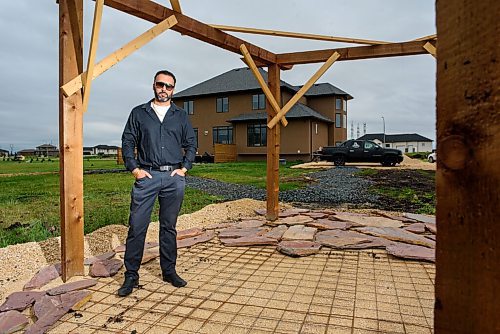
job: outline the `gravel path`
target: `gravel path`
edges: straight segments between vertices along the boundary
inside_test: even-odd
[[[333,168],[326,170],[309,174],[307,176],[317,181],[306,187],[299,189],[280,192],[279,197],[280,201],[291,203],[316,203],[337,205],[342,204],[355,204],[372,203],[377,200],[377,196],[368,193],[366,189],[373,183],[370,181],[355,175],[360,169],[352,167],[344,167],[342,168]],[[250,198],[258,200],[265,200],[266,195],[266,191],[252,186],[232,184],[210,179],[188,176],[186,184],[192,188],[204,191],[210,194],[222,197],[226,200],[234,200],[244,198]]]

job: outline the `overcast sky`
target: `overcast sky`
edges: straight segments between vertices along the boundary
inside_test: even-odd
[[[2,43],[0,47],[0,148],[16,151],[48,143],[58,146],[58,6],[55,0],[17,0],[3,1],[0,7],[0,31]],[[434,1],[426,0],[274,0],[237,1],[233,0],[180,0],[184,14],[206,23],[251,27],[357,38],[393,41],[404,41],[435,33],[435,18]],[[177,75],[177,92],[232,69],[243,66],[239,55],[168,30],[157,38],[93,81],[88,112],[84,115],[84,146],[93,146],[99,144],[120,145],[121,133],[131,108],[152,98],[152,77],[158,69],[169,69]],[[418,133],[435,141],[435,60],[429,55],[337,62],[317,82],[329,82],[355,97],[348,104],[348,137],[350,137],[352,120],[355,134],[358,123],[362,135],[364,122],[368,133],[381,133],[383,128],[382,115],[385,119],[386,133]],[[97,56],[98,61],[150,28],[153,24],[106,7],[103,16]],[[344,47],[348,44],[232,33],[246,40],[276,53]],[[281,71],[282,79],[293,85],[303,85],[322,64],[296,65],[291,71]],[[84,0],[84,17],[85,59],[87,56],[95,2]],[[169,6],[167,0],[156,1]]]

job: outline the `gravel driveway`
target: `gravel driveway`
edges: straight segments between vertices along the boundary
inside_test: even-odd
[[[306,187],[299,189],[280,192],[279,197],[280,201],[291,203],[316,203],[325,205],[354,204],[366,204],[376,202],[378,196],[368,193],[367,189],[373,183],[369,180],[355,176],[359,169],[354,167],[345,167],[341,168],[334,168],[309,174],[307,175],[316,181]],[[210,179],[188,176],[185,183],[188,187],[204,191],[212,195],[220,196],[226,200],[234,200],[244,198],[249,198],[259,200],[265,200],[266,194],[265,189],[260,189],[253,186],[245,185],[232,184]]]

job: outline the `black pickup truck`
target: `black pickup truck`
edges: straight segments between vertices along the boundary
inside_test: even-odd
[[[348,140],[337,146],[330,146],[324,147],[318,152],[317,157],[321,160],[331,161],[337,166],[345,165],[346,162],[376,162],[380,163],[384,166],[393,166],[403,161],[403,156],[401,150],[387,148],[383,148],[372,141],[364,140]]]

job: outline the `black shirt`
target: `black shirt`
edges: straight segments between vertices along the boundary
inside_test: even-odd
[[[196,143],[194,131],[190,123],[186,112],[172,103],[162,123],[151,106],[151,101],[133,108],[131,112],[122,135],[122,152],[126,168],[131,171],[139,167],[151,167],[156,168],[160,166],[180,164],[187,169],[191,169],[196,153]],[[135,148],[137,148],[137,159],[135,156]]]

